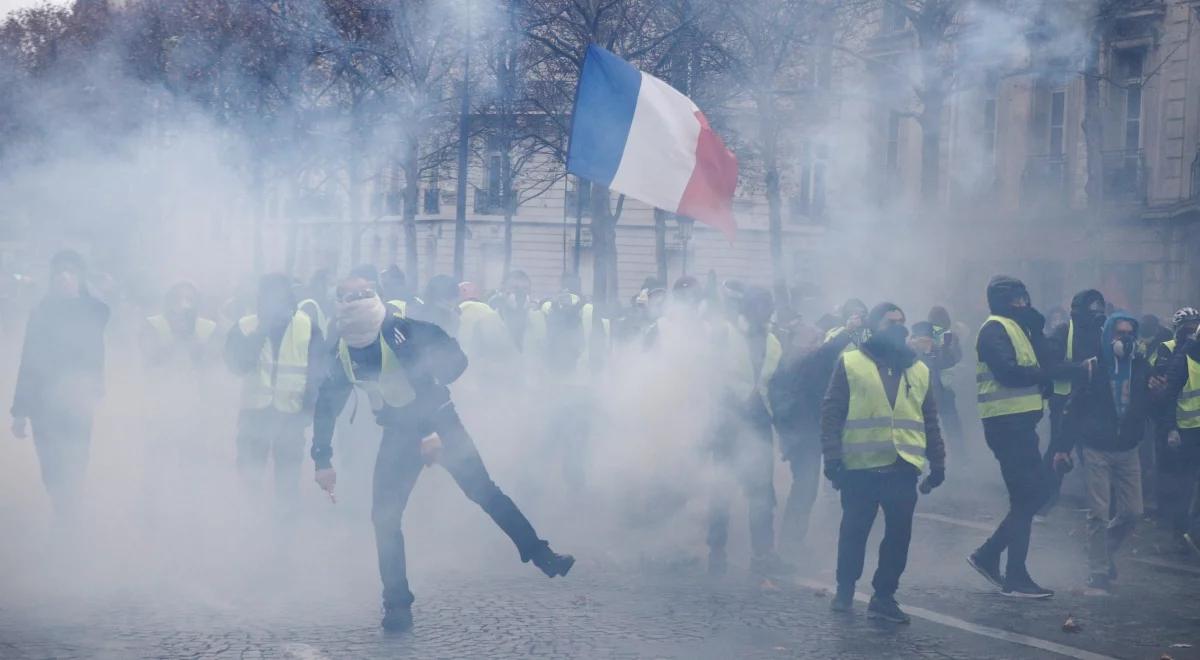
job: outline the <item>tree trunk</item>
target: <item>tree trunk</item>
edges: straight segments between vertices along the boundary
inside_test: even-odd
[[[1103,125],[1101,105],[1100,68],[1101,28],[1097,27],[1092,31],[1090,47],[1084,66],[1084,107],[1082,125],[1086,156],[1085,195],[1088,208],[1095,209],[1101,204],[1103,192],[1102,182],[1103,178],[1102,152],[1103,146]]]
[[[351,267],[357,266],[360,262],[361,256],[362,230],[362,214],[361,209],[362,187],[361,157],[358,149],[352,147],[348,156],[347,168],[348,182],[347,187],[348,191],[350,231],[351,241],[350,257]],[[356,144],[358,140],[354,140],[351,144]]]
[[[591,193],[592,214],[590,226],[591,226],[593,253],[593,301],[598,309],[607,310],[610,298],[609,283],[609,267],[615,258],[615,253],[613,223],[609,204],[610,200],[609,189],[603,185],[593,182]]]
[[[922,201],[931,207],[937,203],[940,190],[940,152],[942,120],[945,98],[939,86],[934,86],[921,94],[923,108],[918,122],[922,130],[921,149],[921,189]]]
[[[420,275],[418,268],[418,244],[416,219],[419,197],[419,143],[416,136],[410,134],[406,140],[404,156],[404,165],[406,182],[403,212],[403,222],[405,241],[405,267],[408,286],[411,291],[419,291]]]

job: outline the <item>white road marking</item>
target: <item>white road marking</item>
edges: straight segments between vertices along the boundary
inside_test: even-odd
[[[282,645],[281,650],[285,658],[297,660],[328,660],[329,656],[315,647],[302,643],[289,643]]]
[[[991,525],[984,523],[962,520],[939,514],[919,512],[915,514],[915,517],[947,523],[991,533],[995,529],[995,525]]]
[[[1116,660],[1112,657],[1022,634],[973,623],[968,621],[922,608],[904,604],[903,609],[910,615],[949,627],[986,637],[1054,653],[1079,660]],[[836,591],[834,586],[807,579],[796,579],[796,583],[807,588],[831,592]],[[855,600],[868,603],[870,599],[865,593],[855,592]]]
[[[1128,560],[1146,565],[1191,573],[1200,575],[1200,567],[1162,559],[1132,556],[1128,556]],[[915,517],[931,520],[991,533],[993,527],[983,523],[958,519],[940,514],[928,513],[916,513]]]

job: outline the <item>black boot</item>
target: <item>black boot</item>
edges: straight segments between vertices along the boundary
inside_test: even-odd
[[[853,608],[854,588],[852,584],[847,587],[839,585],[830,605],[831,611],[841,613],[851,612]]]
[[[868,607],[868,617],[874,619],[879,619],[898,624],[907,624],[911,623],[910,617],[900,609],[898,604],[893,597],[882,597],[876,595],[871,598]]]
[[[538,568],[547,576],[551,578],[559,576],[566,576],[573,566],[575,559],[572,555],[561,555],[554,552],[546,545],[531,558],[532,563]]]
[[[407,606],[384,607],[384,614],[381,625],[385,632],[394,633],[400,633],[410,631],[413,625],[413,620],[411,608]]]
[[[997,588],[1004,589],[1004,581],[1000,569],[998,556],[992,557],[985,555],[983,551],[980,549],[974,552],[968,557],[967,561],[970,566]]]

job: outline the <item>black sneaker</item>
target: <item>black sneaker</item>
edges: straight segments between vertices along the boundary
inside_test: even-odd
[[[1111,585],[1108,575],[1103,573],[1097,573],[1089,576],[1086,587],[1084,591],[1084,595],[1089,596],[1106,596],[1111,594]]]
[[[967,558],[967,563],[976,571],[996,587],[1002,589],[1004,588],[1003,578],[1000,571],[999,564],[999,558],[991,559],[984,557],[978,549]]]
[[[1010,580],[1002,589],[1002,594],[1006,596],[1021,598],[1036,599],[1045,599],[1053,597],[1055,592],[1037,585],[1030,577],[1023,580]]]
[[[776,577],[792,575],[796,572],[796,567],[782,560],[776,553],[770,553],[765,555],[754,557],[751,561],[751,572],[756,575],[766,577]]]
[[[830,606],[831,611],[839,613],[847,613],[853,611],[853,604],[854,592],[853,587],[846,589],[839,587],[832,600]]]
[[[901,624],[907,624],[911,623],[911,618],[901,610],[897,602],[892,598],[882,598],[877,596],[873,596],[870,601],[868,607],[868,618],[888,621],[892,623]]]
[[[400,633],[410,631],[413,626],[413,619],[410,607],[398,606],[389,608],[385,607],[384,614],[381,625],[385,632],[394,633]]]
[[[727,572],[728,568],[726,553],[722,550],[710,550],[708,558],[708,564],[707,568],[709,576],[716,577],[724,576]]]
[[[532,563],[538,568],[547,576],[551,578],[559,576],[566,576],[573,566],[575,559],[572,555],[560,555],[546,547],[531,559]]]

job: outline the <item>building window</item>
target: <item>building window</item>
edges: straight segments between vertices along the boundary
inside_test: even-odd
[[[1142,106],[1142,79],[1144,71],[1145,50],[1140,49],[1121,49],[1114,53],[1113,76],[1116,82],[1125,88],[1124,119],[1124,146],[1127,152],[1140,149],[1140,137]]]
[[[1048,154],[1052,156],[1060,156],[1064,154],[1065,100],[1066,95],[1065,90],[1056,90],[1051,92],[1048,141]]]
[[[996,98],[985,99],[983,114],[983,144],[984,152],[987,157],[989,162],[994,162],[995,158],[996,136],[997,131],[996,118]]]
[[[905,11],[899,4],[904,0],[883,0],[883,7],[881,29],[882,33],[888,33],[902,31],[907,27],[907,17]]]
[[[808,141],[801,145],[801,164],[798,194],[792,200],[791,208],[793,222],[811,221],[823,217],[825,201],[825,185],[828,156],[828,147],[824,145],[814,145]]]

